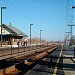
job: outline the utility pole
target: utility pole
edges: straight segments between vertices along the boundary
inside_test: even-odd
[[[65,32],[68,33],[66,36],[66,41],[68,45],[70,44],[69,37],[69,35],[71,32]],[[67,40],[67,38],[68,38],[68,39]]]
[[[71,35],[71,39],[72,37],[72,27],[75,26],[75,25],[66,25],[71,27],[71,33],[70,31]]]
[[[72,35],[73,37],[72,32],[72,27],[75,26],[75,25],[66,25],[71,27],[71,45],[72,43]]]
[[[69,35],[71,32],[65,32],[68,33],[67,37],[68,35],[68,42],[69,40]]]

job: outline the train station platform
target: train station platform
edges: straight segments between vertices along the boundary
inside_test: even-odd
[[[74,47],[70,47],[66,46],[68,47],[64,47],[62,55],[63,55],[63,70],[65,75],[75,75],[75,62],[74,51]]]
[[[75,63],[74,52],[74,48],[68,47],[69,46],[64,46],[62,50],[62,47],[60,47],[57,49],[51,54],[46,57],[41,61],[38,62],[37,65],[36,65],[30,70],[23,75],[75,75]]]

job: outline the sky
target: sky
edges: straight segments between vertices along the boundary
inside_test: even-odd
[[[3,6],[7,7],[5,8],[7,9],[3,9],[3,24],[9,25],[10,21],[12,25],[13,26],[19,29],[23,32],[27,34],[29,37],[30,31],[30,24],[33,24],[33,26],[31,26],[31,32],[32,38],[36,37],[40,37],[40,30],[44,30],[41,33],[42,39],[46,40],[47,41],[55,41],[64,40],[65,36],[66,28],[66,14],[67,4],[67,0],[0,0],[0,7]]]

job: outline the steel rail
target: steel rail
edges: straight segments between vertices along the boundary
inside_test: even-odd
[[[16,58],[16,60],[21,60],[27,58],[25,57],[30,57],[34,55],[37,55],[38,52],[38,54],[43,52],[47,50],[53,48],[51,47],[55,47],[51,45],[50,47],[47,47],[43,49],[40,49],[32,51],[30,54],[27,54],[23,56],[23,55]]]
[[[30,51],[31,50],[26,50],[23,52],[18,54],[14,54],[6,56],[0,57],[0,60],[9,59],[15,59],[15,60],[24,58],[25,60],[25,57],[29,57],[30,56],[35,55],[35,53],[39,53],[45,51],[42,47],[41,49],[34,50]],[[55,45],[51,45],[49,46],[50,48],[54,46]],[[47,46],[46,48],[48,48]],[[29,54],[26,54],[27,53]]]
[[[13,75],[18,74],[23,71],[21,70],[24,66],[25,69],[33,64],[37,61],[44,58],[46,56],[54,51],[57,47],[57,46],[54,47],[44,52],[37,55],[33,58],[30,58],[30,60],[25,60],[17,64],[4,69],[0,71],[0,75]]]

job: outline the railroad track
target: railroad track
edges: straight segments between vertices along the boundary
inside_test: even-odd
[[[42,49],[38,48],[36,49],[38,50],[34,50],[34,49],[30,51],[29,49],[24,52],[22,52],[19,54],[8,55],[8,57],[6,57],[6,56],[1,59],[3,60],[0,60],[0,64],[3,64],[6,65],[4,67],[1,65],[0,66],[1,69],[6,68],[6,67],[17,63],[23,60],[30,58],[32,56],[34,56],[44,51],[49,48],[53,47],[53,45],[50,45],[50,47],[40,48]]]
[[[11,52],[10,54],[11,48],[0,48],[0,60],[5,59],[11,58],[20,57],[22,54],[22,56],[26,54],[26,52],[30,51],[30,47],[20,47],[19,49],[19,53],[18,51],[18,47],[16,48],[12,48],[12,55]],[[38,45],[37,48],[34,46],[32,46],[31,49],[31,51],[38,49],[40,49],[40,47]]]
[[[19,53],[18,54],[16,53],[16,54],[12,54],[12,55],[5,55],[6,56],[0,57],[0,69],[3,69],[7,67],[13,65],[22,61],[23,60],[27,59],[27,58],[31,57],[32,55],[35,55],[35,52],[37,55],[36,50],[35,50],[36,48],[34,48],[33,46],[31,50],[29,49],[29,47],[27,47],[27,49],[24,52],[23,51]],[[42,51],[43,50],[43,48],[40,49],[40,47],[37,48],[37,51],[40,52],[40,50]],[[7,48],[6,50],[8,50]],[[15,50],[16,50],[16,49]],[[40,49],[40,50],[39,50]]]
[[[36,62],[42,59],[46,56],[54,51],[57,47],[57,45],[51,45],[50,47],[46,47],[46,48],[39,50],[41,49],[37,50],[34,50],[30,52],[31,53],[25,56],[20,56],[20,57],[15,59],[14,61],[14,58],[12,62],[15,61],[17,61],[17,64],[14,63],[13,65],[6,66],[8,67],[1,70],[0,71],[0,75],[13,75],[14,73],[14,75],[23,73],[24,72],[31,68]]]

